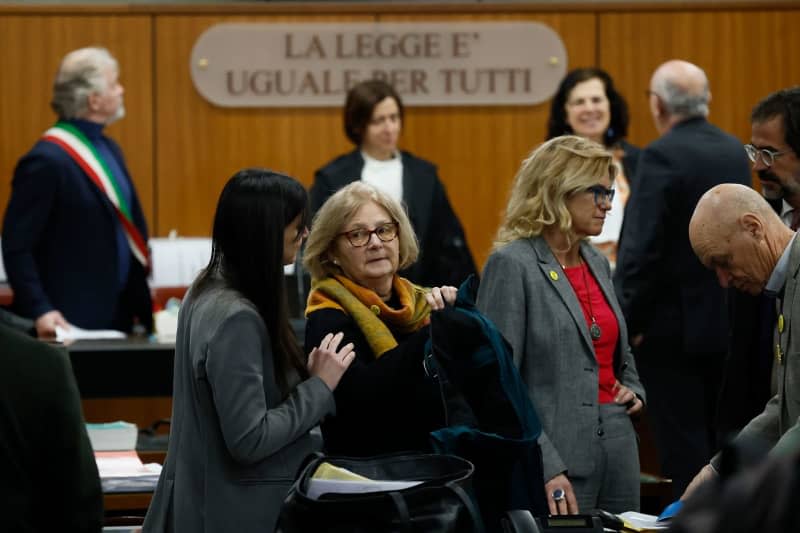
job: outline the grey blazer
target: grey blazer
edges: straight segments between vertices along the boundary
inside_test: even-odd
[[[545,481],[564,471],[573,476],[586,477],[594,471],[594,452],[589,448],[599,416],[599,369],[593,346],[580,304],[565,274],[543,237],[515,241],[494,252],[487,261],[480,286],[477,305],[497,326],[512,346],[515,362],[529,390],[530,397],[542,422],[543,430],[539,440],[543,455]],[[598,282],[619,323],[619,339],[614,358],[615,375],[620,382],[628,387],[644,401],[645,393],[638,376],[628,342],[627,328],[615,295],[607,260],[586,242],[580,244],[580,253]]]
[[[800,238],[794,238],[791,246],[789,264],[781,309],[786,327],[780,335],[780,343],[783,350],[782,363],[774,362],[773,372],[778,393],[770,399],[763,412],[748,423],[742,430],[737,438],[759,438],[773,446],[773,451],[779,453],[790,453],[800,450],[800,286]],[[719,466],[719,455],[711,461],[715,466]]]
[[[175,361],[172,422],[167,458],[144,524],[144,531],[207,532],[220,531],[269,532],[274,530],[281,504],[304,457],[320,447],[314,442],[308,432],[327,414],[334,413],[335,406],[332,393],[320,378],[314,377],[297,384],[297,375],[291,379],[296,385],[288,399],[282,400],[274,375],[268,332],[255,307],[238,293],[216,282],[196,297],[190,290],[180,310]]]

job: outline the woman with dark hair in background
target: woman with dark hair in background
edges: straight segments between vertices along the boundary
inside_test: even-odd
[[[548,127],[547,140],[566,134],[572,134],[592,140],[606,147],[612,154],[617,170],[615,185],[616,194],[601,234],[590,238],[590,242],[608,258],[613,271],[623,221],[625,205],[631,191],[640,149],[625,141],[629,120],[628,108],[624,99],[616,90],[609,74],[602,69],[591,67],[571,70],[562,81],[552,101]]]
[[[458,285],[476,270],[461,224],[452,208],[444,187],[438,177],[436,166],[407,152],[397,150],[404,117],[404,107],[400,97],[389,83],[378,80],[360,82],[348,92],[343,113],[345,133],[356,149],[333,160],[317,171],[310,193],[312,213],[316,213],[328,197],[351,182],[361,180],[388,194],[394,200],[405,204],[420,246],[419,260],[400,274],[421,286]]]
[[[144,531],[273,531],[282,502],[304,457],[319,448],[308,431],[336,409],[332,392],[355,355],[352,343],[338,349],[343,335],[324,334],[305,362],[289,324],[282,266],[292,263],[306,234],[307,198],[304,186],[287,176],[260,169],[245,169],[232,176],[221,193],[214,219],[211,260],[190,288],[180,310],[175,359],[172,422],[167,457],[144,526]]]

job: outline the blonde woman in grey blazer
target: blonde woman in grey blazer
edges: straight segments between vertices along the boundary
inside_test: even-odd
[[[543,455],[545,487],[551,514],[569,514],[602,508],[615,513],[639,509],[639,478],[638,443],[629,416],[642,410],[645,394],[629,347],[625,323],[614,293],[608,261],[585,240],[600,233],[614,193],[611,187],[616,172],[611,155],[600,144],[575,136],[561,136],[542,144],[524,161],[516,177],[504,220],[497,234],[495,248],[484,269],[477,307],[492,319],[513,347],[514,357],[544,426],[540,441]]]
[[[220,197],[214,222],[211,260],[190,289],[180,311],[176,345],[172,421],[166,461],[144,523],[144,532],[273,532],[283,500],[303,459],[320,446],[308,433],[325,416],[336,412],[332,392],[354,357],[351,344],[338,348],[342,335],[328,335],[311,351],[307,365],[289,326],[282,266],[293,263],[297,251],[306,235],[306,191],[295,179],[261,169],[243,169],[228,181]]]

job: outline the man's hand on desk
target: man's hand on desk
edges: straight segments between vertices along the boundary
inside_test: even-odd
[[[43,314],[35,320],[35,326],[37,337],[45,339],[48,338],[54,338],[56,334],[55,329],[57,325],[65,329],[70,329],[70,325],[59,311],[54,310]]]
[[[686,500],[690,495],[696,491],[698,487],[712,479],[718,477],[718,474],[711,464],[706,464],[699,472],[689,484],[680,498],[680,500]]]

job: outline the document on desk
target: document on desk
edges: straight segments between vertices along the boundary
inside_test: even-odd
[[[657,516],[630,511],[617,515],[624,520],[624,531],[647,532],[652,531],[665,530],[669,528],[669,521],[659,521]]]
[[[95,457],[102,484],[103,492],[132,492],[151,491],[155,489],[162,467],[158,463],[143,464],[136,452],[131,450],[122,452],[95,452]]]
[[[102,451],[128,451],[135,450],[137,442],[138,432],[138,427],[134,424],[122,421],[118,421],[107,423],[87,423],[86,425],[88,434],[92,448],[95,452]]]
[[[65,329],[60,326],[56,326],[56,342],[64,342],[70,340],[112,339],[125,339],[127,335],[123,332],[115,330],[87,330],[71,325],[69,329]]]

